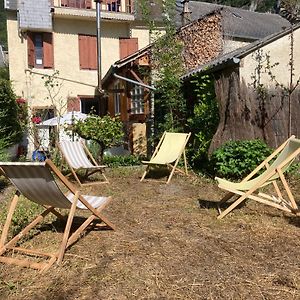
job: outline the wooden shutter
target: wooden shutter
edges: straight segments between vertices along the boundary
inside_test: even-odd
[[[30,67],[34,67],[35,65],[35,57],[34,40],[34,34],[29,32],[28,32],[27,36],[27,40],[28,56],[28,66]]]
[[[136,38],[120,38],[120,59],[124,58],[133,53],[137,51],[138,49],[138,39]]]
[[[80,98],[78,97],[71,97],[67,99],[67,110],[68,112],[73,111],[80,111]]]
[[[97,40],[96,36],[89,36],[88,39],[89,40],[88,47],[89,69],[94,70],[98,69],[97,68]]]
[[[54,67],[54,63],[53,46],[53,37],[52,33],[43,33],[43,60],[44,68],[52,68]]]
[[[108,102],[108,112],[111,117],[113,117],[115,115],[114,102],[114,95],[113,93],[109,93]]]
[[[88,69],[89,67],[88,50],[87,52],[88,46],[88,36],[83,35],[79,35],[79,59],[80,69]]]
[[[121,113],[120,111],[120,117],[122,121],[128,121],[129,118],[127,117],[129,116],[128,113],[129,105],[128,107],[129,102],[127,97],[126,94],[127,93],[121,93],[120,106]]]
[[[87,9],[91,9],[92,7],[92,1],[90,0],[85,0],[85,8]]]

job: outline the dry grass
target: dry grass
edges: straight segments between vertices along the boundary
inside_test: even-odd
[[[175,299],[300,299],[300,221],[294,217],[256,203],[250,202],[221,221],[216,220],[217,211],[203,200],[218,201],[222,195],[215,183],[203,178],[188,178],[175,176],[169,185],[149,181],[144,183],[139,182],[142,171],[139,167],[110,170],[111,185],[84,188],[84,193],[112,195],[114,200],[104,213],[118,226],[116,231],[91,231],[68,251],[62,266],[56,266],[41,276],[37,271],[0,264],[0,299],[7,299]],[[48,249],[54,247],[53,238],[63,235],[55,222],[43,228],[40,234],[27,241]],[[296,182],[292,188],[296,190]],[[9,198],[6,191],[5,199]]]

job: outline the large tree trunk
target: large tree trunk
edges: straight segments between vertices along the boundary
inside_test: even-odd
[[[288,125],[289,121],[288,110],[288,97],[283,95],[282,90],[278,89],[269,90],[264,100],[253,88],[247,86],[244,82],[240,82],[238,71],[230,69],[221,73],[223,74],[216,76],[215,87],[216,95],[219,107],[220,122],[216,132],[212,140],[209,151],[210,154],[227,141],[232,140],[263,139],[270,147],[276,147],[288,138]],[[300,137],[300,86],[291,96],[291,102],[292,110],[291,121],[292,134]]]

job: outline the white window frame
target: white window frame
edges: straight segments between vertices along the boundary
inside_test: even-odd
[[[143,87],[140,85],[134,85],[130,92],[131,96],[131,114],[144,114],[145,109],[144,108],[144,87]]]

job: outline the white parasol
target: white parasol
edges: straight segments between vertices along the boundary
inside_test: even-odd
[[[80,112],[74,111],[76,112],[69,112],[59,117],[55,117],[42,122],[37,125],[48,126],[56,126],[66,124],[70,125],[74,123],[75,120],[85,120],[88,116],[89,115]]]

